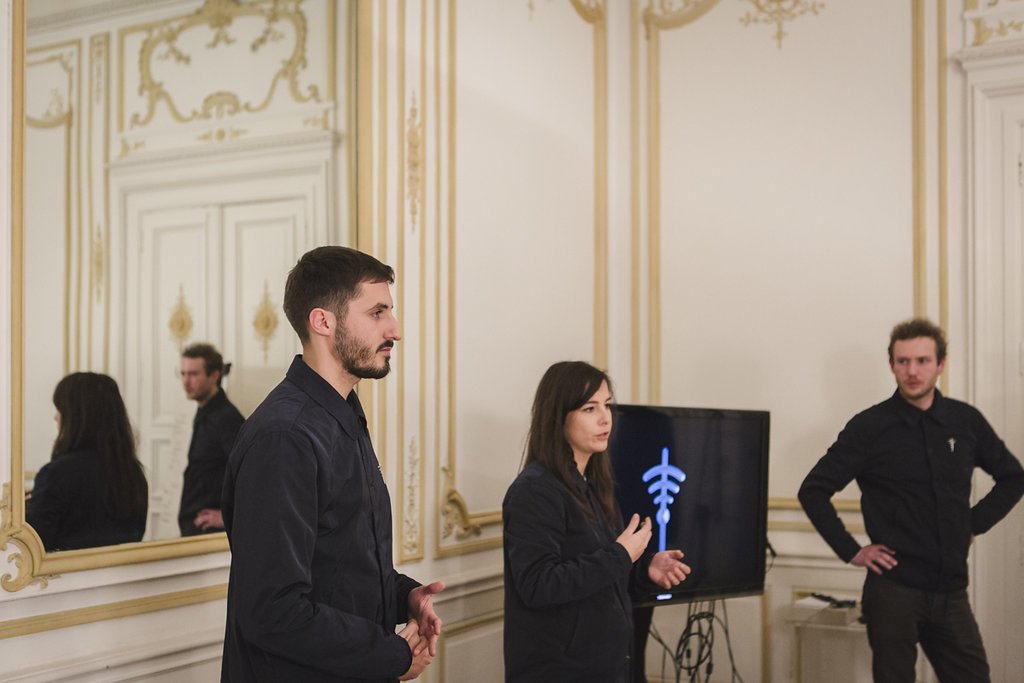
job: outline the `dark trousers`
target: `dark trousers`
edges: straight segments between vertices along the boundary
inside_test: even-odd
[[[633,607],[634,634],[632,664],[632,683],[647,683],[645,668],[645,653],[654,607]]]
[[[945,593],[934,593],[905,587],[869,571],[864,585],[862,607],[873,657],[872,668],[875,683],[914,683],[918,642],[942,683],[990,683],[989,668],[979,629],[968,600],[966,589]]]

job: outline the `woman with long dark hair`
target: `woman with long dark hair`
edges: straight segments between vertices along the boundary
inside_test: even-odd
[[[651,536],[651,522],[635,515],[624,525],[614,497],[614,481],[607,449],[612,423],[612,389],[609,377],[588,362],[557,362],[543,375],[535,396],[525,454],[525,466],[507,492],[503,505],[505,596],[505,664],[507,682],[591,681],[624,682],[630,680],[632,631],[630,585],[655,584],[668,589],[684,580],[689,571],[679,550],[668,550],[652,555],[644,554]]]
[[[148,505],[148,486],[141,463],[137,460],[134,435],[116,381],[103,374],[80,372],[65,376],[57,385],[53,395],[58,431],[50,461],[38,471],[27,508],[26,519],[39,535],[47,551],[66,550],[140,541],[145,530]]]

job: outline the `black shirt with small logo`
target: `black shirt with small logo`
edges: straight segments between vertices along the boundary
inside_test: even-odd
[[[963,402],[945,397],[937,390],[929,410],[920,410],[896,393],[887,400],[856,415],[806,477],[799,491],[800,502],[815,527],[841,559],[848,563],[862,547],[843,525],[830,498],[853,480],[857,481],[866,531],[872,543],[885,545],[894,551],[898,564],[885,575],[904,586],[935,592],[947,592],[968,586],[967,556],[973,535],[985,533],[1009,512],[1024,493],[1024,470],[978,410]],[[971,483],[975,467],[994,477],[994,487],[972,507]]]

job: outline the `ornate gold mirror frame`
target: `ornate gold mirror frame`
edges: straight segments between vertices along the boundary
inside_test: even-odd
[[[25,0],[12,0],[12,51],[11,226],[11,465],[0,501],[0,552],[8,552],[7,567],[0,569],[0,587],[12,593],[35,583],[45,587],[49,580],[63,573],[225,551],[229,548],[224,533],[205,536],[142,542],[46,554],[38,534],[25,522],[25,501],[23,457],[24,340],[24,145],[25,43],[26,31]]]

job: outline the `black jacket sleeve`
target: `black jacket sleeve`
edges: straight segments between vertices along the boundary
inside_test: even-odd
[[[858,474],[867,456],[862,437],[850,422],[842,431],[835,442],[806,476],[798,492],[798,497],[805,512],[821,536],[844,562],[850,562],[860,549],[860,545],[844,525],[831,501],[833,495],[847,486]]]
[[[1012,455],[985,419],[979,413],[976,418],[981,421],[976,432],[978,437],[977,456],[977,465],[995,479],[995,485],[971,510],[971,534],[979,535],[989,530],[1009,512],[1024,494],[1024,472],[1019,461]]]
[[[47,551],[53,550],[54,544],[65,517],[70,511],[66,493],[63,489],[59,469],[47,462],[38,472],[35,478],[32,495],[26,510],[26,522],[36,531]]]
[[[566,528],[573,516],[567,506],[576,504],[552,487],[541,484],[516,484],[509,488],[504,507],[506,548],[511,576],[519,595],[528,607],[539,608],[580,600],[600,591],[604,591],[630,573],[633,564],[624,546],[613,541],[596,550],[581,554],[568,553],[566,546]]]

